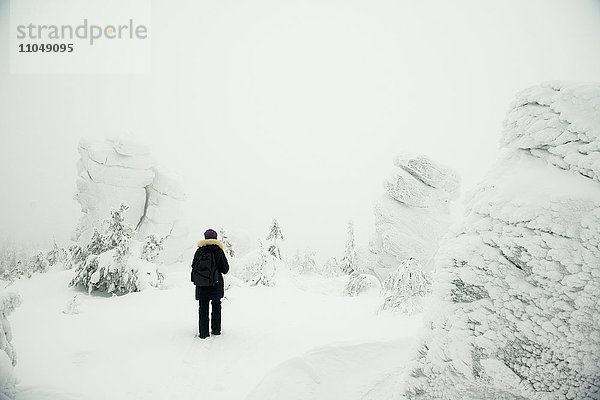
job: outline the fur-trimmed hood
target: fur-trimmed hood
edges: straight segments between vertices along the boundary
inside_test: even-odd
[[[219,246],[222,250],[224,249],[224,245],[219,240],[215,239],[205,239],[198,242],[198,247],[202,247],[210,245],[215,245]]]

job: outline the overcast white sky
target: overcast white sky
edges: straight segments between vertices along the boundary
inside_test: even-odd
[[[182,217],[188,222],[194,240],[207,227],[243,228],[255,237],[267,235],[271,217],[278,216],[290,248],[310,247],[332,255],[342,252],[347,220],[355,221],[359,240],[364,244],[373,230],[372,203],[382,194],[382,183],[391,167],[394,154],[403,151],[421,152],[456,169],[463,176],[463,189],[471,189],[496,158],[502,120],[516,91],[546,80],[600,81],[600,1],[587,0],[435,1],[306,0],[298,1],[154,1],[152,5],[152,73],[147,75],[11,75],[8,66],[9,1],[0,0],[0,180],[0,233],[38,242],[53,236],[62,241],[69,237],[81,212],[74,199],[78,139],[119,135],[127,132],[150,147],[163,166],[181,176],[189,198]]]

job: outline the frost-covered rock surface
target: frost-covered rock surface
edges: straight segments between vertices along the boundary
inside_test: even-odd
[[[12,331],[8,319],[8,315],[13,312],[15,308],[19,306],[21,302],[20,296],[14,293],[0,292],[0,400],[5,400],[14,399],[16,394],[16,380],[13,369],[17,361],[17,357],[16,352],[12,344]]]
[[[454,236],[443,244],[436,258],[434,293],[436,301],[429,316],[429,328],[423,335],[418,355],[407,383],[407,397],[411,399],[598,399],[600,395],[600,190],[598,159],[600,155],[600,86],[552,83],[531,88],[519,94],[505,122],[502,142],[508,150],[470,198],[464,220]]]
[[[376,232],[371,241],[371,251],[376,254],[377,272],[384,278],[396,269],[402,261],[414,257],[428,271],[432,269],[433,256],[437,250],[440,239],[446,233],[450,222],[449,201],[457,199],[460,185],[459,177],[454,171],[423,156],[398,155],[394,161],[395,167],[385,183],[386,193],[375,203],[375,224]]]
[[[151,234],[164,239],[164,250],[161,257],[163,262],[171,262],[179,259],[186,245],[187,230],[178,220],[180,206],[185,197],[184,193],[177,179],[167,174],[157,167],[148,150],[143,146],[120,139],[111,139],[103,141],[80,140],[78,149],[80,156],[78,167],[77,192],[74,197],[79,203],[84,214],[77,227],[74,239],[80,244],[87,243],[93,234],[95,228],[99,229],[101,224],[110,214],[111,209],[117,209],[122,202],[129,207],[126,217],[126,222],[135,227],[138,238],[142,239]]]

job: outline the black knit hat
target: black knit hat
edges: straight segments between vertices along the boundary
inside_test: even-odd
[[[209,229],[205,231],[204,234],[205,239],[217,239],[217,233],[216,231],[212,229]]]

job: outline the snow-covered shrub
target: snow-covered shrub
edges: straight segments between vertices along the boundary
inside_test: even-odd
[[[28,272],[30,278],[31,274],[37,272],[42,273],[47,272],[49,268],[49,264],[45,254],[39,250],[30,260]]]
[[[389,275],[382,285],[382,294],[385,298],[380,310],[390,310],[411,315],[423,311],[422,299],[431,293],[431,278],[430,274],[424,271],[422,266],[413,258],[411,258],[402,262],[396,271]]]
[[[268,249],[269,254],[279,259],[282,259],[281,253],[278,242],[280,240],[285,240],[278,222],[276,218],[274,218],[272,223],[271,228],[266,240],[271,242]]]
[[[80,302],[78,299],[78,295],[75,295],[67,304],[63,313],[71,315],[75,314],[79,314],[79,308]]]
[[[146,237],[142,250],[141,257],[143,259],[151,262],[155,260],[160,254],[164,247],[162,243],[164,239],[158,239],[155,234],[151,234]]]
[[[261,241],[259,244],[259,249],[248,254],[245,258],[245,265],[240,277],[244,280],[244,281],[252,286],[260,285],[269,286],[273,286],[275,283],[274,278],[276,266],[275,265],[277,259],[271,254],[265,250],[264,246]]]
[[[91,255],[87,258],[83,268],[78,268],[76,274],[71,283],[71,287],[79,285],[86,287],[90,293],[94,290],[102,291],[110,293],[122,294],[137,291],[137,271],[133,268],[124,264],[116,249],[112,249],[99,255]]]
[[[519,94],[505,120],[503,142],[506,152],[470,198],[464,219],[454,235],[445,241],[436,257],[432,305],[417,357],[407,382],[405,395],[410,399],[600,399],[600,85],[551,83],[531,88]]]
[[[294,270],[301,274],[305,274],[309,273],[316,272],[316,263],[315,258],[316,252],[312,251],[304,250],[297,250],[293,258],[289,262],[290,267]]]
[[[14,399],[16,392],[15,386],[16,384],[16,379],[14,375],[13,368],[16,364],[17,360],[16,352],[12,344],[12,331],[8,319],[8,315],[13,312],[15,308],[21,304],[21,300],[19,295],[15,293],[8,293],[4,292],[0,294],[0,399]]]
[[[377,280],[372,275],[355,273],[350,276],[349,281],[345,287],[343,291],[343,295],[354,297],[372,287],[373,287]]]
[[[140,290],[147,286],[159,286],[164,279],[164,274],[157,265],[147,261],[144,257],[151,257],[153,252],[159,251],[159,242],[156,238],[147,240],[144,245],[133,241],[134,229],[126,223],[123,214],[127,209],[127,205],[122,205],[116,210],[111,210],[111,218],[107,221],[105,231],[95,231],[86,249],[74,248],[71,257],[81,260],[86,253],[85,261],[75,264],[75,275],[70,284],[72,286],[83,286],[90,292],[95,290],[118,294],[128,293]],[[132,246],[137,251],[137,255],[132,252]]]
[[[318,272],[325,277],[335,277],[340,276],[345,274],[342,271],[340,263],[335,257],[330,257],[332,258],[327,259],[323,265],[319,268]]]

